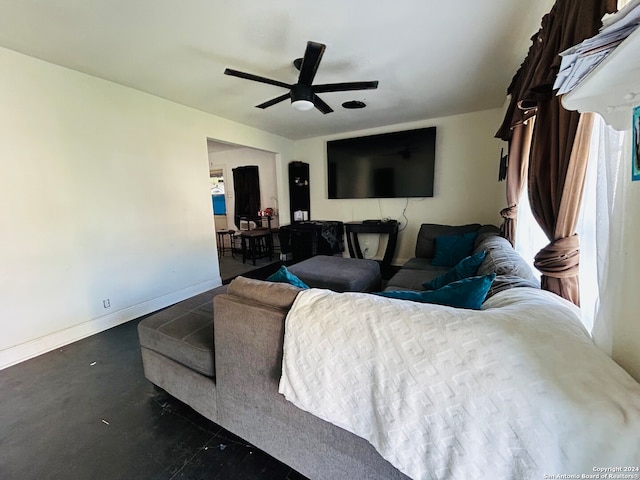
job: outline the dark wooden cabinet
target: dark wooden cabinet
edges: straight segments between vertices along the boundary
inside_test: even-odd
[[[339,254],[344,250],[343,235],[343,223],[339,221],[305,221],[294,223],[280,227],[279,232],[279,237],[282,254],[291,255],[289,259],[298,262],[316,255],[334,255]]]
[[[294,161],[289,164],[289,187],[291,223],[310,220],[310,196],[309,173],[309,164],[298,161]],[[302,212],[305,217],[296,219],[295,212]]]

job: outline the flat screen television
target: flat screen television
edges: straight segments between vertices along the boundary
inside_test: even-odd
[[[327,142],[328,199],[420,197],[432,197],[434,189],[434,174],[436,127],[426,128],[331,141]]]

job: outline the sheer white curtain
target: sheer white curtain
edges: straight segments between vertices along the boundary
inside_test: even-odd
[[[621,258],[623,214],[622,205],[622,185],[625,170],[622,164],[626,133],[617,131],[608,126],[600,115],[595,114],[591,142],[588,171],[583,200],[582,214],[578,228],[581,245],[580,272],[581,299],[586,297],[586,301],[581,303],[583,321],[592,334],[595,343],[611,356],[612,350],[612,332],[611,325],[616,306],[619,302],[618,293],[609,286],[609,275],[616,275],[623,267]],[[632,0],[617,0],[618,11]]]
[[[584,263],[585,295],[593,295],[593,300],[582,306],[583,317],[591,321],[592,325],[587,325],[591,330],[595,343],[610,355],[612,346],[611,323],[618,300],[618,293],[609,286],[609,275],[615,275],[621,271],[621,250],[623,217],[622,204],[622,187],[626,171],[622,161],[625,142],[625,132],[619,132],[606,125],[602,117],[596,115],[592,136],[589,168],[593,171],[589,177],[591,185],[584,189],[588,206],[582,208],[584,213],[579,232],[581,239],[585,238],[584,246],[581,245],[581,270],[580,274],[581,288],[583,283],[583,265]]]
[[[527,188],[525,188],[521,196],[518,206],[518,218],[516,226],[516,240],[515,249],[529,265],[540,280],[540,274],[534,266],[534,257],[541,249],[549,243],[545,234],[533,216],[530,205]]]
[[[606,315],[601,307],[602,299],[606,292],[610,253],[612,248],[612,229],[617,228],[614,215],[620,177],[623,140],[623,134],[607,126],[599,115],[595,115],[590,148],[589,161],[580,217],[577,227],[577,232],[580,237],[581,256],[580,261],[580,288],[583,323],[593,333],[599,316],[601,334],[606,331]]]

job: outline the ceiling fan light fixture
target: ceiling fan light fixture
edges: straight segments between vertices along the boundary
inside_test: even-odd
[[[310,87],[306,85],[300,84],[294,84],[291,90],[291,103],[292,107],[299,111],[306,111],[310,110],[315,107],[313,100],[314,94]]]
[[[292,100],[291,106],[295,109],[299,111],[306,111],[310,110],[314,108],[314,104],[310,101],[305,99],[300,99],[298,100]]]

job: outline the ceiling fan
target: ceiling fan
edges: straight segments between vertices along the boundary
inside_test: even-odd
[[[225,69],[224,74],[281,87],[290,90],[285,94],[256,106],[258,108],[264,109],[279,103],[290,98],[292,106],[298,110],[305,111],[315,107],[324,114],[333,112],[332,108],[315,94],[320,93],[373,89],[378,87],[378,81],[348,82],[316,85],[312,84],[327,45],[319,43],[308,41],[304,56],[293,61],[294,65],[300,72],[297,83],[289,84],[275,80],[227,68]]]

